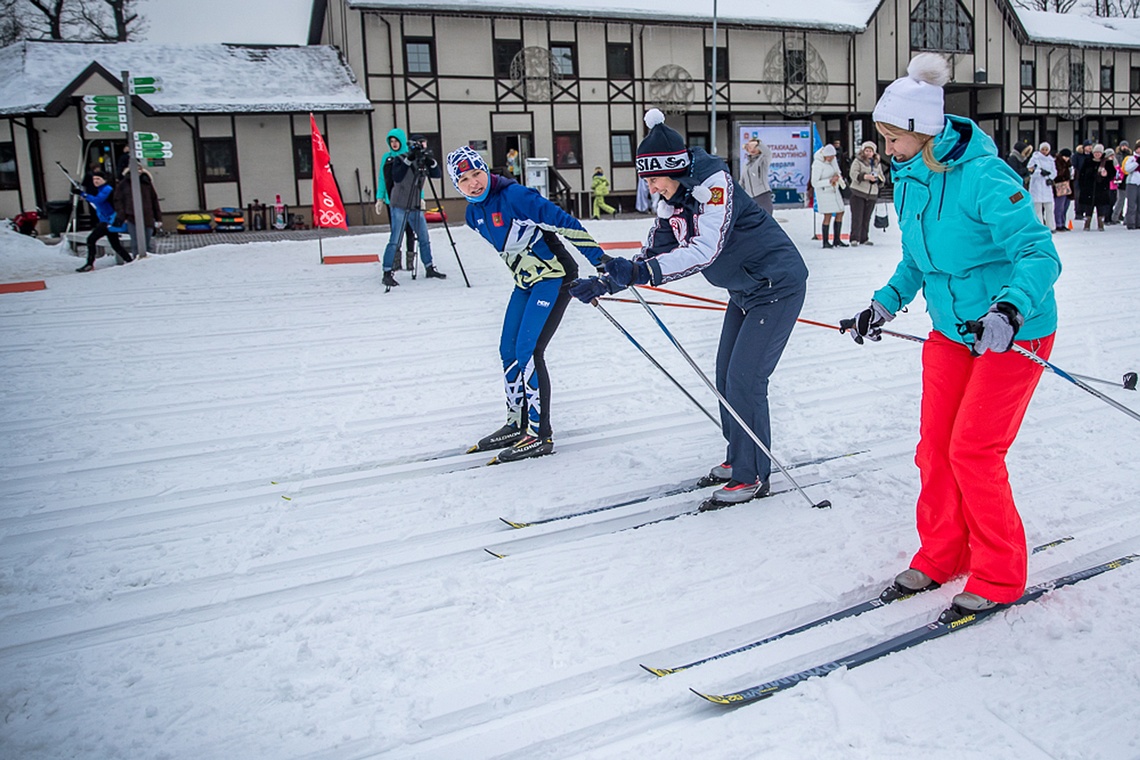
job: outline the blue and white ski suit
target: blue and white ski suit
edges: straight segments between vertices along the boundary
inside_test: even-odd
[[[478,202],[468,202],[465,223],[490,243],[513,273],[515,285],[505,313],[500,343],[508,415],[507,421],[525,428],[527,435],[548,439],[552,433],[549,415],[550,385],[543,354],[570,300],[568,285],[577,277],[578,267],[557,236],[565,238],[596,267],[602,264],[603,250],[576,219],[532,189],[497,175],[490,175],[490,187],[486,198]]]

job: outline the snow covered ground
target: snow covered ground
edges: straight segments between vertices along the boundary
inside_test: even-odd
[[[800,324],[771,384],[776,454],[795,467],[794,477],[835,508],[815,511],[795,492],[714,513],[625,528],[692,508],[700,494],[655,499],[585,517],[513,531],[498,518],[531,521],[665,490],[701,475],[723,455],[718,431],[599,314],[575,302],[547,354],[554,381],[555,456],[493,468],[461,451],[502,422],[497,330],[510,285],[506,268],[472,232],[453,230],[473,287],[466,289],[442,228],[431,235],[445,281],[410,280],[384,295],[378,265],[321,266],[313,242],[218,246],[75,274],[80,260],[11,233],[0,234],[0,283],[45,278],[45,291],[0,295],[0,429],[7,453],[0,462],[0,758],[39,758],[1073,758],[1140,758],[1140,563],[1068,587],[960,633],[735,710],[708,704],[688,690],[722,693],[783,676],[936,617],[961,584],[658,680],[637,665],[675,666],[767,636],[879,591],[917,548],[912,513],[919,480],[912,461],[918,421],[919,347],[893,338],[861,348],[829,329]],[[1008,461],[1031,545],[1070,535],[1074,540],[1030,559],[1031,583],[1140,550],[1140,424],[1059,377],[1046,374]],[[1140,367],[1140,233],[1114,228],[1056,236],[1065,269],[1057,288],[1062,323],[1053,360],[1068,371],[1114,380]],[[874,235],[875,247],[825,252],[810,241],[811,213],[778,212],[812,269],[804,317],[832,323],[864,306],[899,258],[897,226]],[[606,307],[705,404],[714,401],[639,306],[614,302]],[[710,372],[721,318],[716,312],[662,307],[661,316]],[[589,223],[600,241],[638,241],[650,222],[641,219]],[[330,241],[326,254],[376,253],[385,239],[369,236]],[[891,327],[924,336],[930,325],[919,303]],[[721,295],[696,276],[679,288],[712,298]],[[1140,394],[1096,386],[1138,410]]]

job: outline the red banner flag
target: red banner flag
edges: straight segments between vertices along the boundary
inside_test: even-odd
[[[310,113],[313,161],[312,176],[313,219],[314,227],[328,228],[337,227],[347,230],[346,213],[332,172],[330,154],[316,123],[314,115]]]

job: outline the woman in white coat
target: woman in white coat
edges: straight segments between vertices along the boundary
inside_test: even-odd
[[[829,143],[815,152],[812,168],[811,183],[814,190],[818,209],[823,215],[822,232],[823,248],[848,247],[841,239],[842,222],[845,209],[844,201],[840,192],[846,185],[836,159],[836,149]],[[833,230],[834,242],[829,242],[829,235],[833,214],[835,218]]]
[[[1047,142],[1041,142],[1038,151],[1034,152],[1026,165],[1029,172],[1029,191],[1038,218],[1044,225],[1052,230],[1054,225],[1054,183],[1056,175],[1056,166],[1055,159],[1051,154],[1051,145]]]

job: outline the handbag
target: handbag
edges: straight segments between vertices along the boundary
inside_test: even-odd
[[[889,228],[889,219],[886,207],[879,203],[876,207],[873,225],[876,229],[885,230]]]
[[[1058,197],[1065,197],[1071,195],[1071,181],[1064,181],[1062,182],[1057,182],[1053,185],[1055,194]]]

